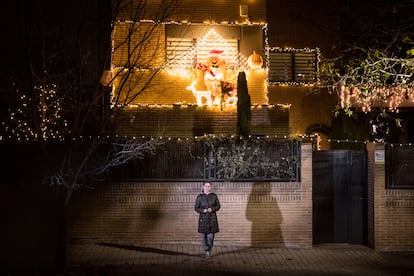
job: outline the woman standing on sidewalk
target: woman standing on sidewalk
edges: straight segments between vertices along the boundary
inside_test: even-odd
[[[218,221],[216,213],[220,208],[220,203],[218,198],[216,194],[212,192],[212,183],[208,182],[203,183],[202,193],[197,196],[195,206],[195,212],[199,213],[198,232],[201,233],[202,243],[203,248],[205,251],[205,257],[210,258],[211,254],[211,250],[213,246],[214,241],[215,233],[219,232]]]

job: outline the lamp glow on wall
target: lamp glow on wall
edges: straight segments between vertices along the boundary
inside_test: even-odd
[[[248,5],[244,4],[241,4],[239,7],[240,17],[248,17]]]

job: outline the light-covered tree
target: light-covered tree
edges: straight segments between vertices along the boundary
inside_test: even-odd
[[[170,14],[180,5],[180,0],[152,1],[109,0],[87,3],[64,3],[48,5],[39,5],[33,13],[46,16],[44,20],[27,22],[33,34],[32,39],[27,47],[30,53],[28,57],[27,78],[20,87],[16,88],[18,100],[14,108],[10,109],[8,120],[3,123],[5,140],[30,143],[34,142],[41,143],[46,151],[51,149],[48,145],[57,143],[61,146],[59,151],[52,153],[58,160],[45,177],[45,182],[54,187],[64,189],[66,206],[74,190],[90,185],[88,182],[103,178],[111,168],[122,165],[135,158],[144,158],[146,154],[152,154],[160,141],[156,139],[140,139],[133,137],[118,137],[115,132],[123,111],[136,97],[151,86],[158,73],[162,70],[165,60],[158,53],[164,49],[164,45],[156,34]],[[111,41],[111,33],[123,31],[123,35],[118,35],[116,41]],[[64,15],[54,13],[55,10],[66,10]],[[80,12],[86,16],[74,16]]]
[[[408,11],[414,8],[414,2],[402,0],[393,2],[385,1],[369,1],[362,3],[358,1],[350,1],[342,6],[341,45],[341,56],[334,58],[321,58],[318,88],[327,88],[338,95],[338,103],[335,113],[336,117],[342,114],[353,119],[355,124],[361,124],[357,122],[363,119],[371,121],[370,126],[372,132],[379,128],[384,122],[391,118],[397,126],[401,123],[398,116],[390,116],[391,113],[398,114],[400,108],[412,104],[414,97],[414,45],[413,36],[414,16]],[[375,133],[375,139],[386,141],[385,131]],[[368,116],[356,115],[357,111]]]
[[[37,172],[46,184],[57,190],[62,203],[59,248],[57,254],[56,265],[62,270],[65,260],[65,234],[66,211],[74,190],[90,187],[106,177],[112,168],[120,166],[134,159],[139,159],[153,153],[162,140],[116,136],[116,129],[121,119],[123,111],[133,99],[148,88],[163,67],[163,59],[154,58],[159,50],[165,46],[161,41],[155,40],[153,34],[157,32],[168,17],[180,4],[181,0],[150,1],[112,0],[98,1],[41,1],[32,7],[31,16],[22,18],[23,34],[26,41],[23,69],[24,75],[15,82],[16,103],[10,107],[9,116],[3,123],[2,143],[16,145],[29,144],[43,149],[42,164],[33,157]],[[119,36],[116,42],[111,41],[111,33],[115,31],[115,22],[123,21],[127,28],[124,36]],[[122,51],[123,59],[113,61],[112,56],[117,51]]]
[[[407,56],[402,58],[394,55],[386,50],[372,49],[360,50],[365,53],[364,57],[348,60],[347,63],[337,66],[336,63],[342,61],[341,59],[331,60],[325,60],[320,69],[320,84],[330,89],[338,94],[340,100],[339,107],[344,110],[348,115],[352,115],[353,110],[358,109],[364,112],[371,112],[375,107],[387,111],[396,111],[407,101],[414,99],[414,85],[413,81],[414,67],[414,57],[411,53],[414,49],[407,50]]]

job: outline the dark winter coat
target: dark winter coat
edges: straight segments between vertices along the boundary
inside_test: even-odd
[[[199,217],[198,230],[199,233],[214,233],[219,232],[218,220],[216,213],[220,208],[220,203],[216,194],[214,193],[210,193],[207,195],[203,193],[197,196],[195,206],[195,211],[199,213]],[[211,213],[204,213],[204,209],[208,209],[209,208],[213,209]]]

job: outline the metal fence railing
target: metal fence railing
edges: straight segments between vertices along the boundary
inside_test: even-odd
[[[187,139],[172,139],[158,147],[155,154],[144,159],[131,162],[120,169],[118,176],[124,180],[137,181],[249,181],[300,181],[300,142],[296,140],[261,137],[253,137],[240,139],[239,137],[220,137],[206,136],[201,138]]]
[[[385,148],[385,164],[386,184],[386,188],[393,189],[393,188],[408,189],[414,189],[414,145],[408,144],[387,144]]]

